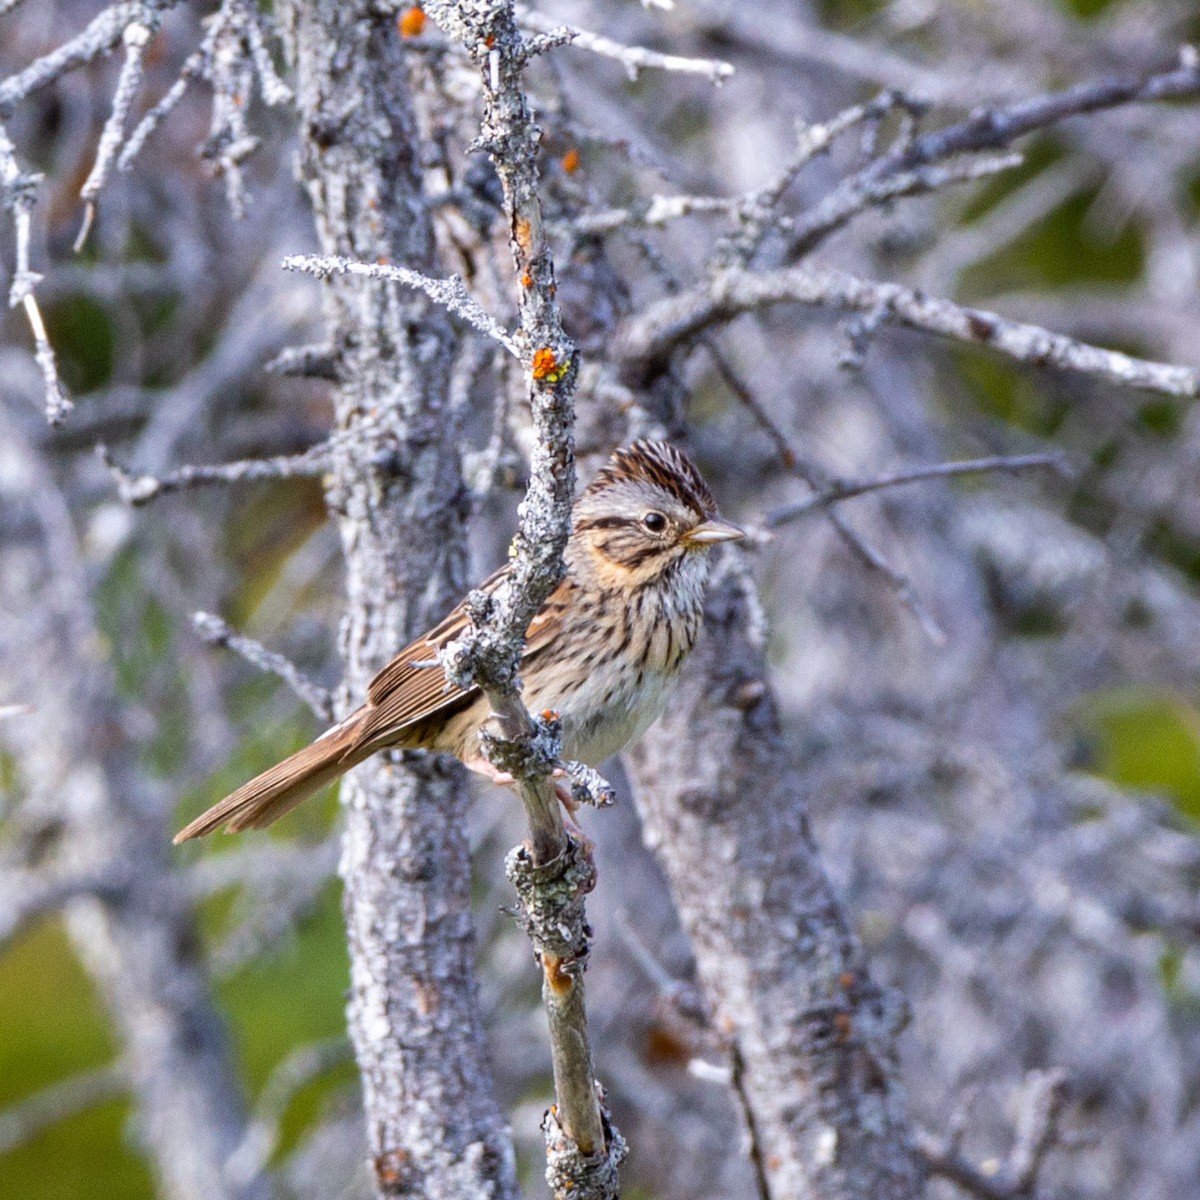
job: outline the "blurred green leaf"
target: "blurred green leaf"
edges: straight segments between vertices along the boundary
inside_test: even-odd
[[[115,1053],[109,1026],[88,978],[78,963],[60,923],[47,921],[16,941],[0,959],[0,1012],[4,1012],[4,1035],[0,1040],[0,1108],[18,1103],[49,1085],[110,1061]],[[56,1200],[92,1194],[100,1189],[106,1200],[147,1200],[154,1195],[148,1168],[127,1141],[128,1103],[117,1100],[79,1113],[44,1129],[28,1142],[0,1158],[0,1195],[28,1200]]]
[[[1079,726],[1090,744],[1089,768],[1120,786],[1155,792],[1167,797],[1182,814],[1200,823],[1200,707],[1185,697],[1165,690],[1130,687],[1109,690],[1092,696],[1079,712]]]

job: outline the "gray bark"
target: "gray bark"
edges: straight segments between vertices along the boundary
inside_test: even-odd
[[[923,1177],[913,1149],[897,1073],[895,1039],[904,1016],[902,1002],[872,984],[861,947],[847,927],[808,830],[805,806],[779,727],[777,705],[766,676],[762,617],[750,580],[729,562],[707,605],[705,635],[667,712],[630,755],[636,794],[647,837],[667,873],[693,947],[717,1033],[728,1045],[735,1085],[744,1104],[753,1158],[763,1199],[801,1197],[898,1199],[922,1194]]]
[[[468,800],[461,768],[430,759],[374,760],[349,776],[341,791],[347,817],[342,868],[351,962],[350,1030],[364,1082],[369,1151],[380,1196],[507,1197],[516,1193],[511,1141],[495,1100],[478,1008],[464,817]],[[334,394],[337,431],[354,434],[336,441],[327,498],[340,523],[347,570],[347,607],[341,642],[346,666],[344,705],[360,702],[370,676],[409,638],[444,613],[463,585],[463,492],[453,426],[447,427],[447,382],[457,345],[445,315],[424,299],[382,282],[343,275],[325,285],[326,309],[341,382]],[[415,123],[406,88],[406,59],[394,20],[368,3],[317,2],[287,6],[285,32],[295,65],[301,121],[301,174],[312,201],[321,250],[366,262],[397,261],[427,272],[435,267],[433,235],[421,192]]]

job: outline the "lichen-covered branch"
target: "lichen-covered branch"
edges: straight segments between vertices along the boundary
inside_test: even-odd
[[[437,22],[465,45],[481,74],[484,108],[479,144],[487,150],[503,187],[518,293],[523,358],[527,367],[534,436],[530,481],[510,554],[510,582],[491,598],[476,594],[469,604],[474,628],[447,651],[443,660],[450,678],[478,683],[490,700],[504,738],[515,750],[511,766],[530,822],[532,867],[548,869],[544,884],[563,878],[574,842],[565,835],[550,775],[556,755],[528,752],[547,735],[544,725],[535,729],[516,691],[517,669],[527,627],[561,577],[574,490],[573,404],[577,367],[575,346],[565,332],[556,300],[554,265],[542,218],[537,161],[540,132],[531,115],[520,78],[532,49],[518,29],[511,0],[484,5],[433,3],[426,7]],[[583,951],[577,949],[574,970],[563,970],[563,959],[535,939],[544,975],[544,991],[550,1023],[557,1104],[555,1129],[547,1131],[550,1161],[548,1176],[557,1196],[614,1197],[622,1144],[597,1097],[583,998]],[[558,909],[545,889],[534,889],[525,906],[530,921],[534,899]],[[487,752],[493,755],[502,748],[494,742]]]
[[[128,0],[107,7],[91,21],[86,29],[37,59],[20,72],[0,81],[0,120],[10,115],[17,104],[36,91],[53,83],[67,73],[109,52],[119,44],[130,26],[143,20],[149,8],[161,13],[175,6],[180,0]]]
[[[862,949],[848,928],[814,847],[767,676],[762,619],[751,583],[742,569],[728,562],[710,592],[704,632],[670,708],[630,754],[639,812],[676,896],[718,1032],[727,1039],[753,1137],[761,1184],[770,1200],[812,1196],[827,1200],[913,1200],[923,1192],[923,1170],[913,1148],[898,1073],[895,1038],[904,1022],[903,1003],[871,982]]]
[[[501,346],[516,358],[522,357],[514,341],[468,292],[462,280],[455,276],[445,279],[435,279],[404,267],[375,263],[359,263],[333,256],[294,255],[285,257],[282,265],[285,270],[302,271],[322,279],[337,274],[352,274],[395,282],[421,291]]]
[[[715,326],[726,324],[741,314],[788,302],[841,313],[870,314],[878,324],[912,329],[997,352],[1016,361],[1083,374],[1128,387],[1180,397],[1200,396],[1200,369],[1151,361],[1099,347],[985,310],[968,307],[894,283],[864,279],[842,272],[814,267],[799,267],[759,272],[740,269],[723,270],[692,289],[653,304],[634,317],[624,331],[621,355],[625,370],[637,377],[651,373],[675,352]]]
[[[359,768],[341,785],[346,824],[341,868],[351,965],[349,1029],[363,1080],[368,1146],[376,1192],[382,1197],[420,1196],[438,1200],[510,1200],[517,1192],[511,1140],[497,1103],[485,1049],[474,974],[465,783],[461,771],[429,758],[402,764],[377,758]],[[331,447],[328,501],[339,522],[346,560],[347,609],[341,637],[347,684],[338,701],[343,711],[361,699],[372,676],[407,640],[445,614],[464,585],[464,536],[458,426],[446,398],[458,341],[445,313],[426,298],[392,282],[346,273],[324,284],[336,428]],[[301,135],[300,173],[311,198],[320,251],[354,261],[401,263],[426,275],[439,275],[429,207],[422,189],[420,139],[408,92],[406,50],[393,18],[370,0],[306,0],[281,6],[280,18],[295,77]]]
[[[621,63],[630,79],[635,81],[642,70],[653,69],[704,75],[716,85],[734,73],[733,65],[721,60],[691,58],[670,54],[666,54],[643,47],[624,44],[606,36],[586,30],[564,26],[523,5],[515,7],[521,26],[540,34],[551,36],[562,35],[564,44],[569,44]]]

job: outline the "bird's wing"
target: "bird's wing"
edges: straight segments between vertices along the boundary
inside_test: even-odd
[[[461,602],[435,627],[400,651],[371,681],[355,743],[360,746],[374,740],[385,732],[392,733],[448,710],[459,708],[478,693],[477,687],[465,691],[450,683],[437,660],[437,652],[465,632],[469,624],[464,606]],[[561,623],[553,618],[561,612],[563,594],[568,582],[564,579],[529,625],[522,665],[552,642]],[[481,590],[494,593],[510,573],[507,565],[502,567],[480,585]]]

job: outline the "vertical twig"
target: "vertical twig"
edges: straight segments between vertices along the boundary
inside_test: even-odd
[[[515,851],[508,864],[543,971],[543,997],[549,1018],[557,1104],[544,1123],[548,1157],[547,1177],[556,1196],[613,1198],[625,1144],[607,1119],[595,1080],[584,1005],[583,978],[588,938],[582,898],[594,881],[594,869],[576,842],[565,834],[550,775],[557,754],[556,737],[543,723],[533,727],[516,690],[517,669],[527,627],[561,576],[574,487],[573,402],[577,366],[575,346],[564,332],[555,296],[554,264],[544,230],[538,188],[537,151],[540,134],[527,105],[520,74],[536,46],[519,34],[511,2],[483,6],[434,2],[425,7],[440,25],[464,43],[482,75],[484,111],[479,144],[488,151],[503,188],[519,297],[521,348],[529,376],[529,392],[535,437],[529,485],[512,551],[510,583],[492,599],[477,594],[472,610],[474,627],[445,657],[446,670],[458,681],[478,683],[497,714],[505,746],[492,742],[493,761],[507,754],[529,818],[531,849]]]

